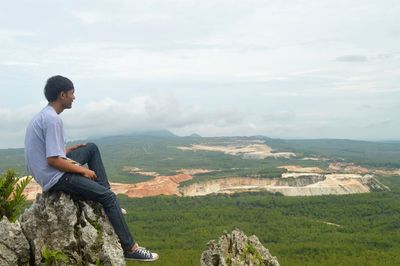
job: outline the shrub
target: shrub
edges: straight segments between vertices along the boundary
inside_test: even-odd
[[[15,171],[11,170],[7,170],[4,174],[0,176],[0,220],[4,215],[12,222],[14,222],[22,210],[23,206],[26,201],[26,197],[22,194],[24,189],[28,185],[32,178],[30,177],[20,180],[16,175]]]
[[[45,246],[41,251],[42,258],[44,262],[47,266],[51,266],[56,265],[56,266],[60,265],[59,262],[64,263],[68,262],[68,256],[62,252],[61,251],[48,249]]]

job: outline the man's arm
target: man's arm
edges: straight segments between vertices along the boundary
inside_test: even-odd
[[[75,173],[80,174],[92,180],[96,179],[96,173],[93,171],[82,166],[71,163],[72,162],[67,160],[60,157],[56,156],[54,157],[48,157],[47,160],[48,164],[53,167],[63,172]]]

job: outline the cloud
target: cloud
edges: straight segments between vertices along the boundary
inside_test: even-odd
[[[248,122],[244,113],[236,108],[206,108],[202,106],[190,105],[180,101],[174,93],[160,93],[149,95],[142,95],[119,101],[111,98],[90,102],[81,106],[78,102],[74,104],[73,108],[60,114],[63,120],[68,140],[85,139],[89,137],[128,134],[134,132],[168,129],[181,134],[199,132],[206,136],[211,136],[221,134],[227,135],[248,133],[254,132],[255,126]],[[0,108],[0,123],[2,127],[0,134],[0,148],[22,147],[26,127],[31,118],[45,106],[43,102],[39,105],[33,105],[22,108]]]
[[[1,63],[6,66],[10,66],[27,67],[35,67],[40,66],[40,64],[35,62],[31,62],[17,61],[8,61]]]
[[[262,119],[266,122],[277,121],[285,121],[294,119],[296,117],[296,113],[292,111],[283,111],[279,112],[274,112],[266,113],[262,115]]]
[[[8,148],[21,147],[24,140],[25,130],[27,125],[29,121],[35,113],[40,107],[39,103],[38,105],[32,105],[23,107],[15,108],[10,108],[0,107],[0,123],[1,127],[0,136],[0,148]]]
[[[98,13],[86,11],[75,11],[71,13],[73,14],[72,15],[80,20],[84,23],[89,24],[93,24],[101,20],[101,16]]]
[[[383,121],[380,123],[383,125],[391,124],[395,122],[395,121],[391,119],[387,119]]]
[[[137,131],[142,131],[175,128],[179,128],[192,124],[201,123],[206,119],[208,114],[195,107],[187,106],[183,106],[172,97],[163,95],[157,95],[153,96],[143,96],[131,98],[124,101],[119,101],[109,98],[100,101],[90,102],[82,106],[76,105],[70,110],[66,110],[60,115],[63,118],[68,140],[83,139],[93,136],[101,136],[125,134]],[[0,148],[22,147],[23,143],[26,126],[33,115],[41,110],[45,104],[39,106],[32,106],[21,108],[0,108],[0,123],[2,126],[0,133]]]
[[[211,118],[207,119],[212,121],[210,122],[215,122],[215,124],[221,127],[226,127],[230,126],[239,125],[244,122],[245,118],[245,114],[236,108],[225,108],[215,112],[215,114],[209,114],[214,116],[215,120]]]
[[[373,108],[373,106],[369,104],[362,104],[362,105],[357,107],[357,109],[362,111],[367,110],[369,110]]]
[[[365,62],[367,61],[367,57],[363,55],[344,55],[336,58],[336,61],[341,62]]]
[[[109,98],[99,101],[89,103],[83,106],[77,106],[69,110],[65,110],[62,114],[69,139],[79,139],[96,136],[117,135],[140,131],[147,131],[164,129],[168,129],[174,132],[185,132],[189,130],[194,130],[190,133],[196,132],[201,128],[214,128],[218,133],[222,129],[229,128],[232,132],[232,128],[237,128],[246,123],[244,115],[239,110],[230,108],[215,109],[199,106],[186,104],[182,102],[172,93],[161,93],[157,94],[132,97],[124,101],[119,101]],[[216,132],[210,131],[207,135],[211,136]]]
[[[118,23],[122,24],[127,23],[129,24],[134,23],[156,22],[162,23],[163,20],[167,20],[171,18],[169,15],[161,13],[145,13],[132,15],[131,13],[121,12],[113,14],[114,13],[106,12],[82,11],[73,11],[70,13],[81,21],[86,24],[107,23],[111,24]]]
[[[370,129],[376,130],[374,129],[378,128],[386,127],[390,126],[394,126],[396,121],[393,119],[385,119],[381,120],[375,120],[370,122],[365,125],[365,128]]]
[[[0,34],[0,89],[3,93],[3,103],[10,105],[13,109],[2,109],[0,120],[3,126],[0,133],[4,145],[22,142],[24,125],[41,108],[35,107],[22,113],[19,107],[41,99],[43,83],[48,76],[59,73],[74,79],[79,97],[75,107],[62,113],[71,138],[82,138],[93,135],[120,134],[134,130],[167,128],[182,134],[197,132],[206,136],[217,135],[270,134],[294,137],[299,136],[305,137],[347,134],[354,137],[371,132],[351,131],[351,124],[358,125],[373,118],[380,120],[393,118],[400,90],[398,39],[398,17],[400,5],[393,5],[393,0],[369,1],[325,1],[309,0],[305,6],[303,1],[265,1],[257,0],[232,2],[227,0],[207,1],[154,1],[100,0],[94,5],[88,2],[74,0],[68,1],[26,2],[23,10],[16,1],[6,1],[2,7]],[[399,128],[394,123],[379,127],[381,136],[395,135]],[[313,125],[318,122],[330,124],[330,128],[320,132]],[[377,114],[376,106],[391,106]],[[14,120],[14,115],[27,115],[21,118]],[[171,93],[154,94],[156,90]]]
[[[16,30],[0,28],[0,40],[4,41],[5,40],[13,40],[19,38],[32,37],[36,35],[34,32],[25,30]]]

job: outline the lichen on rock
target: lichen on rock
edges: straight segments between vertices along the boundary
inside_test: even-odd
[[[21,266],[29,265],[30,256],[29,251],[29,244],[26,238],[22,232],[21,227],[18,221],[12,223],[4,216],[0,221],[0,265],[17,265]]]
[[[208,249],[202,253],[200,262],[202,266],[239,266],[246,265],[251,266],[255,265],[276,266],[280,266],[277,258],[272,256],[268,250],[263,246],[255,235],[248,237],[241,231],[239,229],[235,229],[230,234],[226,232],[219,238],[218,242],[211,240],[208,244]]]

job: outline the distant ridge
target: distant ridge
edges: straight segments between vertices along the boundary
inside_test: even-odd
[[[96,137],[89,137],[88,140],[111,139],[119,138],[134,137],[154,137],[169,138],[173,138],[180,137],[168,130],[157,130],[155,131],[138,131],[125,134],[117,135],[104,136]]]
[[[202,136],[196,133],[191,134],[189,137],[194,138],[202,138]]]
[[[179,137],[170,131],[168,130],[158,130],[156,131],[151,131],[135,132],[127,135],[130,136],[144,136],[161,137]]]

